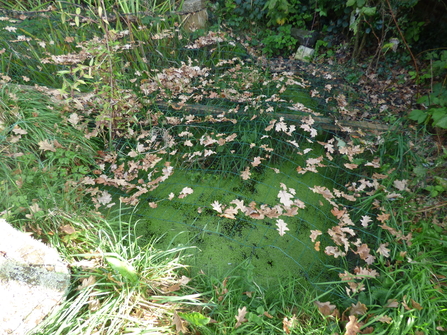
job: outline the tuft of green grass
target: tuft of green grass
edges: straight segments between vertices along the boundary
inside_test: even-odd
[[[100,334],[149,333],[170,333],[172,329],[170,320],[174,311],[187,305],[204,306],[198,294],[191,291],[187,286],[188,278],[179,276],[179,269],[183,268],[181,261],[185,248],[174,248],[163,251],[155,249],[152,242],[142,247],[138,244],[138,237],[134,235],[134,224],[120,221],[106,221],[100,217],[91,216],[74,218],[62,213],[57,218],[69,224],[76,232],[61,237],[59,248],[66,250],[65,254],[72,270],[72,284],[67,300],[59,311],[50,316],[39,328],[37,334],[87,334],[96,332]],[[72,253],[75,249],[79,253]]]

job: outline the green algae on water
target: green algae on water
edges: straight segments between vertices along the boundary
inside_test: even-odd
[[[199,178],[192,170],[178,170],[139,204],[134,213],[139,219],[135,234],[141,237],[141,243],[147,243],[150,239],[158,238],[157,247],[164,248],[180,245],[190,245],[195,247],[189,260],[193,274],[197,273],[201,270],[206,273],[222,276],[243,262],[250,262],[252,270],[251,274],[255,282],[264,285],[273,285],[277,281],[292,275],[306,278],[313,282],[322,277],[326,278],[326,265],[331,261],[322,251],[317,252],[309,238],[310,230],[325,231],[333,221],[331,217],[329,204],[323,201],[322,196],[313,192],[308,188],[316,186],[324,186],[331,188],[333,183],[323,167],[318,173],[297,174],[297,164],[303,165],[304,159],[295,160],[285,160],[266,167],[250,180],[245,181],[238,175],[229,174],[222,176],[217,173],[201,173]],[[296,191],[296,197],[305,203],[306,207],[298,211],[298,215],[291,217],[282,217],[290,229],[283,237],[278,234],[276,220],[267,218],[259,220],[248,217],[240,213],[233,219],[222,217],[210,206],[214,201],[228,205],[235,199],[242,200],[247,204],[251,202],[273,206],[279,202],[277,196],[282,183]],[[184,187],[190,187],[195,191],[183,199],[175,198],[167,201],[169,193],[179,194]],[[156,208],[151,208],[147,203],[159,200]]]

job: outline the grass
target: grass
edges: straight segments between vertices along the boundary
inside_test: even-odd
[[[166,333],[227,334],[330,334],[347,332],[354,322],[367,334],[442,334],[447,328],[445,213],[442,196],[430,197],[423,184],[434,177],[444,178],[445,157],[432,152],[422,161],[423,142],[403,124],[404,133],[392,132],[379,138],[360,138],[341,133],[311,136],[304,123],[296,123],[302,134],[287,135],[291,123],[280,124],[276,112],[297,102],[316,108],[314,101],[293,83],[285,84],[290,78],[268,73],[250,60],[244,47],[231,38],[201,48],[185,49],[200,33],[189,35],[175,28],[167,38],[151,39],[150,34],[163,32],[172,22],[154,20],[152,26],[137,30],[114,41],[117,52],[111,53],[107,42],[102,41],[88,62],[75,64],[41,64],[41,58],[82,50],[64,42],[65,37],[77,37],[76,43],[112,32],[115,27],[104,25],[100,28],[84,23],[76,27],[52,25],[51,21],[45,21],[39,35],[28,31],[31,41],[9,42],[16,37],[3,30],[2,44],[10,53],[0,53],[3,76],[0,105],[0,192],[6,195],[0,205],[0,216],[12,224],[55,246],[72,268],[72,285],[65,304],[39,327],[38,334],[161,334]],[[307,169],[304,150],[313,148],[317,141],[321,147],[312,158],[325,157],[326,169],[319,169],[319,178],[308,178],[318,187],[322,178],[335,180],[335,185],[326,185],[331,193],[313,194],[315,203],[324,202],[325,214],[331,225],[349,229],[337,245],[322,228],[322,235],[307,248],[314,253],[319,241],[349,251],[342,261],[326,265],[332,282],[310,283],[298,274],[286,274],[274,288],[259,283],[253,263],[245,260],[221,273],[193,271],[186,266],[195,250],[185,245],[160,249],[161,234],[143,240],[138,230],[143,221],[135,210],[130,217],[123,208],[134,207],[130,202],[120,205],[117,197],[113,198],[119,209],[106,216],[109,203],[105,191],[121,186],[125,196],[147,207],[153,186],[161,195],[176,177],[183,187],[200,183],[217,184],[215,173],[211,177],[202,172],[226,172],[228,177],[217,182],[238,178],[246,166],[250,167],[253,177],[264,181],[250,187],[263,196],[252,208],[277,200],[278,184],[269,196],[272,184],[280,181],[266,166],[277,164],[283,175],[296,173],[296,167],[286,168],[292,161]],[[96,99],[78,100],[76,89],[66,94],[67,103],[15,84],[35,83],[60,88],[63,82],[53,75],[57,71],[66,71],[60,78],[78,85],[81,91],[93,90]],[[215,114],[194,116],[193,121],[184,122],[189,112],[175,110],[182,101],[246,110],[246,114],[225,114],[226,120],[219,120]],[[207,66],[206,75],[185,75],[173,87],[158,74],[178,73],[184,61],[183,73]],[[216,151],[209,159],[185,161],[206,149]],[[215,198],[228,207],[232,198],[215,188]],[[169,162],[174,168],[195,171],[169,177]],[[265,159],[258,170],[249,164],[258,156]],[[219,223],[219,214],[212,212],[209,198],[203,204]],[[37,42],[55,41],[46,52]],[[189,197],[196,205],[201,201],[198,190]],[[289,150],[293,138],[301,145],[300,149]],[[238,212],[239,222],[252,222],[243,213]],[[143,94],[154,83],[159,86],[152,94]],[[150,133],[154,126],[166,129],[166,133]],[[164,109],[152,107],[160,100],[167,102]],[[199,143],[207,136],[217,142],[210,144]],[[280,239],[273,218],[270,229]],[[237,137],[217,144],[234,132]],[[185,198],[169,203],[181,206]],[[376,258],[370,265],[366,262],[368,255]],[[424,167],[434,159],[433,170]],[[362,221],[366,215],[371,219],[369,225]],[[265,130],[273,118],[272,131]],[[369,251],[360,251],[363,244],[368,245]],[[240,183],[249,188],[251,179]],[[42,4],[34,3],[28,7],[40,8]],[[132,45],[131,49],[119,48],[128,43]],[[142,196],[132,198],[138,189]],[[181,190],[172,190],[178,198]],[[301,153],[303,158],[290,159]],[[117,60],[109,67],[109,59]]]

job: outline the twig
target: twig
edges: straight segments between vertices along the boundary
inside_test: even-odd
[[[418,213],[427,212],[427,211],[441,207],[445,205],[447,205],[447,201],[445,201],[438,203],[438,204],[422,208],[422,209],[415,211],[414,212],[414,213]]]

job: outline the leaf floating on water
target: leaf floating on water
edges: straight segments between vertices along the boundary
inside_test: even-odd
[[[278,219],[277,222],[276,226],[278,227],[277,230],[279,231],[279,235],[282,236],[284,235],[286,231],[289,231],[289,228],[287,227],[287,223],[285,223],[282,219]]]

